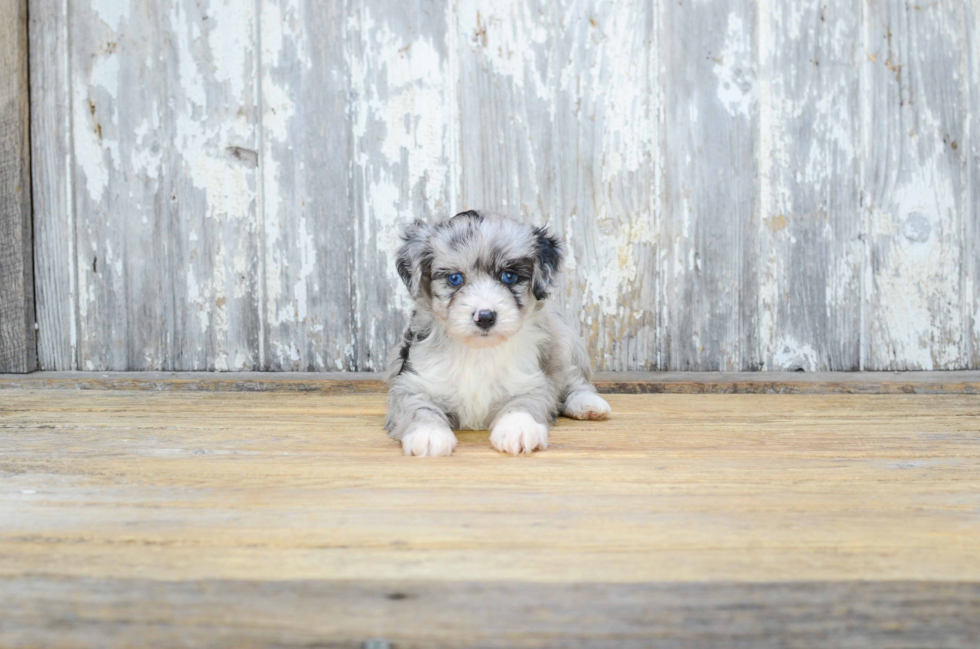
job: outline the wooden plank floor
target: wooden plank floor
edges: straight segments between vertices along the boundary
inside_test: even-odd
[[[686,394],[609,395],[615,416],[607,422],[559,421],[546,452],[516,459],[490,450],[486,432],[464,432],[452,458],[405,458],[382,432],[383,394],[358,394],[0,389],[0,646],[644,647],[649,646],[980,646],[980,398],[972,395]]]

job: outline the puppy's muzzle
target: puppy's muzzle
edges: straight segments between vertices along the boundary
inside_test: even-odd
[[[474,320],[478,327],[479,327],[485,331],[489,330],[496,322],[496,312],[489,310],[480,310],[474,314]]]

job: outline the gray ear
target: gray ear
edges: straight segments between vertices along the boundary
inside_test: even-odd
[[[431,233],[431,227],[423,221],[417,219],[405,229],[401,236],[404,243],[398,251],[396,259],[397,270],[413,299],[419,298],[424,285],[427,280],[431,263],[431,253],[428,249],[428,238]]]
[[[560,241],[544,228],[535,227],[533,231],[536,241],[536,252],[535,275],[533,286],[533,292],[536,299],[541,300],[547,298],[553,288],[563,260],[563,253]]]

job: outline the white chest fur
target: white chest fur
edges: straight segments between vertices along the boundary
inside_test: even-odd
[[[547,380],[539,365],[538,356],[538,344],[546,334],[532,322],[526,322],[520,331],[508,340],[492,348],[472,348],[450,337],[436,336],[412,348],[410,359],[418,389],[430,395],[434,402],[458,415],[460,429],[486,429],[495,407],[508,398],[528,393]]]

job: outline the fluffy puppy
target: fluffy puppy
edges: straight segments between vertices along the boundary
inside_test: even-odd
[[[406,456],[449,456],[458,443],[452,429],[491,430],[490,443],[497,451],[523,455],[547,447],[549,430],[559,413],[578,419],[603,419],[611,409],[590,382],[591,368],[582,343],[552,308],[548,299],[562,261],[561,244],[543,228],[532,227],[493,213],[467,211],[434,225],[417,220],[405,230],[397,258],[398,271],[416,304],[401,344],[394,349],[388,365],[388,409],[386,429],[390,437],[400,441]]]

